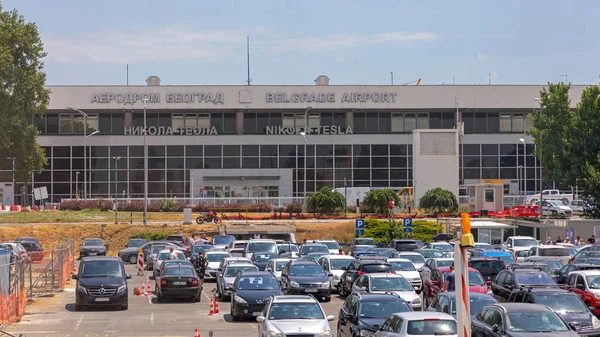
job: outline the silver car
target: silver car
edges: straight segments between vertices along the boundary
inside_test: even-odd
[[[253,264],[240,262],[241,263],[232,263],[226,267],[223,272],[219,272],[217,278],[217,293],[221,301],[229,300],[234,291],[234,282],[239,273],[250,271],[258,271],[258,267]]]
[[[273,273],[279,282],[281,279],[281,274],[283,270],[288,263],[291,259],[287,258],[279,258],[275,259],[271,259],[267,264],[265,271],[269,271]]]
[[[457,326],[455,318],[445,313],[433,312],[402,312],[393,314],[381,325],[375,324],[371,326],[371,330],[375,332],[374,337],[400,337],[419,336],[419,337],[443,335],[447,337],[457,337]]]
[[[325,255],[320,258],[318,262],[328,274],[332,272],[333,276],[329,277],[330,282],[332,291],[337,291],[342,275],[345,271],[347,266],[348,266],[355,260],[353,257],[346,255]]]
[[[258,325],[258,332],[260,337],[281,337],[301,335],[324,337],[332,337],[333,333],[329,322],[335,320],[334,316],[327,316],[319,303],[314,297],[307,295],[288,295],[284,296],[274,296],[270,297],[261,315],[256,318]]]

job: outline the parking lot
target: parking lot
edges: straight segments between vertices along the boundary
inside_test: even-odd
[[[75,281],[62,293],[48,299],[42,299],[37,303],[27,307],[27,312],[22,321],[10,326],[8,331],[17,335],[22,332],[23,336],[70,337],[88,337],[101,336],[105,337],[148,336],[176,336],[189,337],[194,336],[194,332],[197,327],[201,335],[209,337],[209,331],[213,331],[213,337],[257,336],[257,323],[252,321],[233,322],[229,314],[230,307],[228,302],[220,302],[220,315],[209,316],[209,297],[216,283],[206,282],[200,304],[187,301],[176,301],[158,304],[155,297],[137,296],[133,294],[133,288],[140,286],[140,277],[136,276],[135,266],[126,264],[127,273],[133,275],[133,279],[129,280],[129,310],[125,311],[109,309],[104,310],[90,309],[81,312],[75,311],[74,304],[75,297],[74,288]],[[343,301],[337,296],[333,296],[331,302],[321,304],[328,315],[337,315]],[[330,323],[335,335],[337,320]],[[152,280],[150,285],[154,290],[154,284]]]

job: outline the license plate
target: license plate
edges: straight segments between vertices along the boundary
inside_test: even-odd
[[[173,282],[173,285],[186,285],[186,282],[179,282],[175,281],[177,282]]]
[[[94,301],[97,302],[108,302],[109,300],[109,298],[95,298]]]
[[[91,256],[95,256],[98,254],[95,252],[90,252],[89,255]]]
[[[315,289],[306,289],[306,292],[309,293],[315,293],[319,290]]]
[[[256,316],[254,317],[259,316],[261,315],[261,312],[252,312],[252,316]]]

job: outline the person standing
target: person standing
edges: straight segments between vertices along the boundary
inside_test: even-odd
[[[563,243],[563,241],[561,237],[562,236],[558,236],[556,241],[554,242],[559,243]]]
[[[208,266],[208,262],[205,256],[203,251],[200,251],[198,257],[196,261],[196,265],[198,276],[200,280],[201,287],[203,287],[204,283],[205,271],[206,273],[206,267]]]
[[[171,247],[170,250],[169,260],[177,260],[177,253],[175,252],[173,247]]]
[[[455,280],[454,265],[451,265],[450,268],[450,272],[446,277],[446,281],[443,288],[443,291],[448,292],[454,292],[455,290]]]
[[[588,239],[588,243],[593,244],[597,243],[595,242],[596,240],[595,235],[593,235]]]
[[[552,243],[552,241],[551,237],[547,237],[547,239],[544,243],[544,244],[549,245],[553,244]]]

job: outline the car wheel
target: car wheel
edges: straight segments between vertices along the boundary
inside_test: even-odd
[[[164,301],[164,300],[163,296],[157,294],[157,302],[159,303],[163,303]]]
[[[557,214],[558,216],[558,212],[554,210],[553,212],[552,210],[552,215],[556,216]]]
[[[128,260],[130,264],[136,264],[137,262],[137,255],[131,255]]]
[[[83,306],[81,305],[75,305],[75,311],[81,311],[83,310]]]
[[[330,302],[331,300],[331,294],[330,296],[326,296],[324,299],[325,302]]]
[[[121,308],[121,310],[128,310],[128,304],[124,305],[122,305]]]

